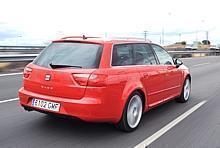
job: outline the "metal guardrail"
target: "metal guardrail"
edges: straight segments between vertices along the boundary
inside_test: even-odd
[[[195,54],[206,53],[204,54],[214,53],[219,54],[220,52],[220,50],[189,50],[191,51],[187,50],[189,51],[168,51],[169,53],[174,54]]]
[[[0,62],[20,62],[23,61],[21,62],[26,61],[31,61],[35,59],[38,54],[16,54],[12,55],[0,55]]]
[[[15,49],[20,48],[25,49],[29,48],[32,49],[41,48],[41,49],[46,47],[44,46],[0,46],[0,49],[10,49],[14,48]]]
[[[3,53],[8,52],[16,52],[23,53],[21,52],[30,53],[38,53],[46,47],[44,46],[0,46],[0,52],[5,52]]]
[[[39,54],[10,54],[8,55],[0,55],[0,62],[16,62],[27,61],[31,61]],[[220,55],[220,50],[204,50],[196,51],[198,50],[194,50],[192,51],[168,51],[170,54],[175,55],[180,55],[195,54],[207,54],[216,55]]]

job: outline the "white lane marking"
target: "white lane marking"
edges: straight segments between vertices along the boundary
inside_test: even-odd
[[[209,63],[203,63],[199,64],[193,65],[193,67],[201,66],[211,64]]]
[[[20,73],[12,73],[4,74],[0,74],[0,77],[6,76],[10,76],[24,74],[22,72]]]
[[[20,98],[15,98],[11,99],[0,101],[0,105],[2,103],[5,103],[18,100]]]
[[[172,128],[184,119],[195,111],[199,108],[208,101],[205,101],[207,100],[203,101],[199,103],[181,115],[168,124],[152,135],[134,147],[135,148],[145,148],[150,145],[150,144],[156,140]]]

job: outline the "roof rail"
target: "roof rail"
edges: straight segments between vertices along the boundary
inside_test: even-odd
[[[99,37],[88,37],[84,35],[80,36],[69,36],[61,38],[62,39],[76,38],[80,38],[84,40],[90,38],[101,38]]]
[[[114,39],[120,39],[133,40],[144,40],[144,38],[130,37],[111,37]]]
[[[138,40],[145,41],[151,43],[151,40],[147,39],[145,40],[144,38],[132,37],[113,37],[110,39],[124,40]]]

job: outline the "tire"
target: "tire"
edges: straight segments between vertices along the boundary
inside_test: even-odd
[[[188,101],[190,96],[191,88],[191,82],[189,78],[190,77],[187,77],[184,82],[184,83],[180,97],[177,98],[176,101],[182,103],[184,103]]]
[[[134,92],[129,98],[126,104],[124,109],[123,114],[119,123],[115,126],[119,129],[126,132],[131,132],[135,130],[138,126],[141,120],[143,112],[143,103],[141,94],[137,92]]]

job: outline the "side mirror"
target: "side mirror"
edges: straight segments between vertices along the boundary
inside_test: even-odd
[[[177,69],[179,67],[184,63],[179,59],[177,58],[174,58],[174,63]]]

